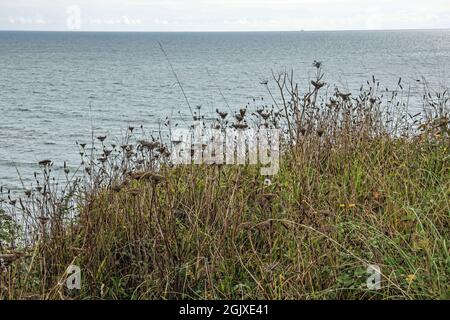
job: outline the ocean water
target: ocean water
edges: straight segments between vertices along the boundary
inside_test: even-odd
[[[403,85],[412,96],[421,96],[424,87],[416,80],[425,78],[433,89],[442,90],[450,86],[450,30],[429,31],[283,32],[251,33],[79,33],[49,32],[0,32],[0,185],[15,189],[20,188],[19,173],[25,184],[31,183],[34,170],[38,172],[37,162],[43,159],[51,159],[59,166],[66,160],[72,167],[80,163],[76,141],[89,142],[92,127],[98,135],[107,133],[109,141],[119,140],[128,126],[143,126],[149,132],[158,129],[159,123],[170,115],[175,122],[188,117],[189,112],[183,95],[159,44],[163,46],[192,106],[201,105],[204,113],[217,109],[240,108],[255,99],[270,100],[265,86],[261,85],[262,80],[271,80],[271,72],[293,69],[300,84],[306,85],[314,72],[312,63],[315,59],[323,63],[326,82],[354,92],[373,76],[385,87],[394,88],[401,76]],[[419,104],[410,107],[421,108]]]

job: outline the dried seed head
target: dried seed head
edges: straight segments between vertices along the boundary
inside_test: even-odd
[[[111,189],[115,192],[117,192],[117,193],[121,191],[122,190],[122,186],[120,185],[115,184],[117,185],[113,185]]]
[[[322,62],[314,60],[313,65],[315,68],[320,69],[322,65]]]
[[[222,120],[226,118],[228,114],[229,113],[223,112],[221,112],[217,109],[216,111],[219,115]]]
[[[147,150],[152,150],[158,147],[159,145],[159,143],[158,142],[154,142],[150,141],[141,140],[137,142],[144,148],[149,149]]]
[[[49,218],[44,216],[39,216],[38,218],[39,222],[43,225],[47,223],[49,220]]]
[[[238,122],[241,122],[244,118],[245,117],[240,114],[236,114],[235,117]]]
[[[324,86],[325,84],[324,82],[320,82],[320,81],[317,82],[312,80],[311,83],[314,87],[317,91],[318,90]]]
[[[231,125],[236,129],[244,129],[248,127],[248,126],[247,124],[243,124],[238,123]]]
[[[260,112],[261,117],[265,120],[266,120],[270,117],[270,113],[266,112],[262,112],[261,114]]]
[[[48,159],[40,161],[39,162],[38,164],[41,166],[50,166],[52,163],[52,161]]]
[[[351,95],[351,93],[343,93],[339,92],[336,94],[344,100],[349,100],[349,99]]]

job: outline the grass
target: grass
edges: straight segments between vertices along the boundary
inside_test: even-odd
[[[273,77],[280,94],[274,95],[274,107],[263,106],[251,115],[249,109],[243,119],[237,114],[235,123],[253,123],[258,126],[285,128],[279,174],[268,179],[260,175],[259,166],[194,165],[172,166],[168,160],[170,146],[157,139],[146,141],[135,139],[132,127],[123,146],[108,146],[106,137],[93,138],[91,149],[81,144],[83,179],[68,178],[69,183],[57,192],[51,178],[52,163],[42,163],[43,178],[33,191],[18,201],[5,192],[1,220],[0,255],[3,259],[4,271],[0,273],[0,299],[388,299],[450,299],[450,265],[449,239],[450,197],[450,131],[446,93],[425,96],[426,112],[411,116],[397,93],[380,91],[375,80],[356,97],[340,91],[327,92],[318,63],[317,76],[308,92],[300,95],[291,75],[281,74]],[[80,266],[82,273],[82,290],[68,290],[65,285],[66,269],[71,263]],[[380,290],[369,290],[366,285],[368,265],[379,265],[382,274]],[[232,114],[221,113],[216,123],[221,129],[232,125]],[[20,224],[16,222],[19,210],[25,218]]]

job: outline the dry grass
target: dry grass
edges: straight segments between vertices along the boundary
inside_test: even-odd
[[[252,114],[250,110],[232,115],[221,112],[215,125],[222,128],[245,123],[286,129],[279,173],[268,182],[260,175],[258,166],[219,166],[197,165],[172,167],[169,162],[170,148],[158,139],[133,142],[135,129],[131,128],[123,146],[109,146],[106,137],[93,138],[91,149],[81,144],[84,174],[82,179],[70,179],[67,169],[68,185],[56,191],[51,178],[51,163],[41,163],[45,177],[33,192],[15,202],[5,193],[2,214],[3,227],[0,242],[2,256],[15,257],[4,262],[5,270],[0,275],[0,299],[20,299],[35,297],[50,299],[417,299],[449,299],[450,261],[448,245],[450,205],[450,149],[447,95],[426,96],[427,113],[411,116],[396,92],[381,92],[375,80],[356,97],[340,91],[327,92],[318,63],[317,76],[307,93],[301,95],[290,74],[274,75],[278,90],[273,107],[262,106]],[[63,282],[67,267],[73,263],[82,268],[82,290],[68,291]],[[377,291],[366,289],[366,269],[369,264],[380,265],[382,274],[382,289]],[[16,233],[14,221],[19,210],[26,219]],[[70,201],[75,197],[77,201],[74,208]]]

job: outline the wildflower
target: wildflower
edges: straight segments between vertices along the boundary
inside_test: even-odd
[[[347,206],[344,204],[339,204],[339,207],[344,208]]]
[[[264,185],[266,186],[270,186],[272,183],[270,179],[266,178],[264,181]]]
[[[380,200],[381,196],[382,195],[378,192],[377,191],[373,192],[373,199],[376,201]]]
[[[351,208],[355,208],[356,206],[356,204],[349,204],[348,207]]]
[[[406,277],[406,281],[407,281],[410,286],[415,279],[416,281],[416,276],[413,274],[411,274]]]

